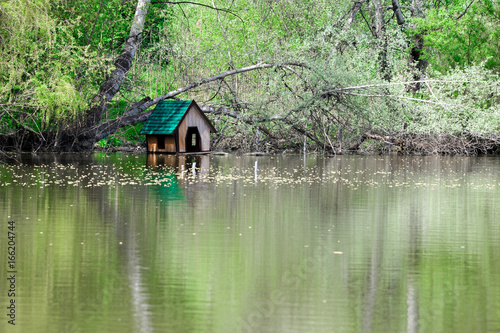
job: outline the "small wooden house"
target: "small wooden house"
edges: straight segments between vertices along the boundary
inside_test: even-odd
[[[170,153],[199,152],[206,152],[210,151],[210,133],[214,133],[217,131],[204,114],[194,100],[190,101],[183,101],[168,100],[164,101],[160,101],[141,130],[139,134],[145,134],[147,141],[147,152]]]

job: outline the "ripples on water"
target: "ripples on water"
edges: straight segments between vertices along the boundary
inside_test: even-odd
[[[290,156],[262,157],[211,156],[185,157],[98,153],[91,155],[26,155],[20,164],[0,164],[0,208],[4,213],[2,229],[5,236],[8,219],[16,221],[19,304],[16,327],[28,332],[425,332],[492,332],[500,330],[500,231],[499,218],[500,158],[342,156],[333,158]],[[0,276],[7,276],[6,259],[4,254],[0,259]],[[10,329],[5,319],[0,324],[0,330]],[[9,300],[2,292],[0,303],[7,304]]]

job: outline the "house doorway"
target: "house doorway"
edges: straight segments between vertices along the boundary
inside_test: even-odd
[[[158,149],[160,149],[164,150],[165,148],[165,135],[158,135],[157,137]]]
[[[201,151],[201,138],[197,127],[188,127],[186,138],[186,151],[189,152],[197,152]]]

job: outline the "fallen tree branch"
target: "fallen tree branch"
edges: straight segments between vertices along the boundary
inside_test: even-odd
[[[244,20],[239,16],[232,11],[228,9],[215,7],[216,6],[210,6],[202,3],[190,1],[152,1],[151,4],[170,4],[175,5],[188,4],[200,6],[208,8],[216,11],[219,12],[219,11],[227,13],[233,15],[239,19],[244,24]]]
[[[350,151],[358,151],[362,143],[368,139],[372,139],[384,142],[384,143],[392,145],[396,145],[400,147],[402,150],[405,144],[405,141],[394,137],[395,136],[386,136],[375,134],[368,132],[366,132],[357,139],[348,149]]]
[[[136,103],[122,116],[118,118],[112,119],[86,130],[78,135],[80,141],[95,141],[82,144],[86,147],[112,134],[122,127],[145,121],[148,119],[152,111],[144,112],[145,110],[161,101],[174,98],[178,95],[203,85],[226,78],[226,77],[256,70],[276,67],[277,68],[283,68],[292,66],[303,67],[308,67],[301,63],[285,63],[279,64],[262,63],[229,71],[192,83],[152,99],[147,97]],[[260,118],[246,121],[259,122],[269,121],[269,119]],[[278,120],[276,119],[270,118],[270,120]],[[95,136],[91,134],[96,132]]]

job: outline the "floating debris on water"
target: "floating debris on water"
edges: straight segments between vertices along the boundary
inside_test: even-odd
[[[352,165],[344,166],[332,163],[323,167],[313,166],[300,166],[286,167],[280,166],[278,159],[267,158],[267,161],[277,165],[265,166],[249,160],[245,166],[223,166],[206,168],[198,167],[193,163],[191,170],[197,172],[182,172],[188,168],[183,164],[178,168],[163,166],[152,168],[145,165],[130,162],[118,164],[94,164],[78,166],[58,163],[32,165],[22,164],[1,166],[0,187],[36,187],[43,189],[50,186],[83,188],[88,189],[104,187],[140,186],[169,187],[182,185],[203,184],[224,185],[229,186],[235,183],[240,183],[244,186],[288,187],[293,189],[297,186],[312,186],[316,184],[328,186],[341,186],[354,190],[387,187],[394,191],[412,188],[445,189],[453,189],[465,188],[487,190],[494,190],[500,188],[500,183],[491,170],[476,168],[472,171],[465,172],[456,166],[447,168],[444,161],[432,169],[420,162],[409,167],[403,164],[389,170],[353,169]],[[436,174],[440,175],[436,181]]]

